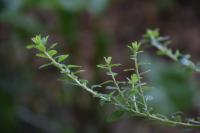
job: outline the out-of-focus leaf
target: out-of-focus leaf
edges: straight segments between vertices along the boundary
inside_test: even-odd
[[[107,121],[109,122],[113,122],[118,120],[124,115],[124,111],[122,110],[118,110],[113,112],[107,117]]]
[[[60,57],[59,55],[58,62],[62,62],[63,61],[69,57],[69,55],[61,55]]]
[[[53,56],[57,54],[57,51],[55,50],[52,50],[48,51],[48,54],[51,56]]]
[[[42,53],[37,53],[36,56],[44,58],[47,58],[47,56]]]

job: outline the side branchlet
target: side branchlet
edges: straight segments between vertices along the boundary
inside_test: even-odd
[[[158,49],[158,53],[159,55],[163,55],[168,57],[177,62],[178,62],[184,66],[186,66],[188,68],[197,72],[200,72],[200,66],[197,65],[197,64],[190,60],[190,57],[192,57],[188,54],[179,53],[181,52],[178,50],[174,51],[171,49],[167,47],[171,42],[171,40],[167,37],[160,36],[159,30],[158,29],[152,30],[149,29],[144,36],[144,38],[143,42],[146,43],[147,43]]]

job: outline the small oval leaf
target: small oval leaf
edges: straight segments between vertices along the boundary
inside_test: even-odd
[[[62,62],[63,61],[69,57],[69,55],[61,55],[60,57],[59,55],[58,62]]]
[[[51,56],[53,56],[58,53],[57,52],[56,50],[50,50],[49,52],[48,50],[48,54]]]

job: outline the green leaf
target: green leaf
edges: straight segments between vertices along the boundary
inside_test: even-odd
[[[56,50],[50,50],[49,52],[48,50],[48,54],[51,56],[53,56],[58,53],[57,52]]]
[[[91,89],[100,88],[103,86],[99,85],[93,85],[92,84]]]
[[[141,45],[142,44],[136,41],[135,42],[131,42],[133,43],[129,46],[128,47],[131,51],[135,53],[136,52],[138,52]]]
[[[153,38],[155,38],[159,36],[159,30],[157,29],[153,30],[149,29],[147,31],[147,36]]]
[[[80,80],[80,79],[78,80],[82,83],[81,84],[87,85],[88,83],[88,81],[86,80],[82,80],[84,79]]]
[[[68,68],[79,68],[83,66],[73,65],[67,65]]]
[[[135,82],[139,81],[139,76],[135,74],[132,74],[131,76],[131,80],[133,83],[137,83]]]
[[[130,68],[128,69],[124,69],[123,71],[125,72],[130,71],[134,71],[136,69]]]
[[[58,57],[58,62],[62,62],[63,61],[69,57],[69,55],[62,55]]]
[[[111,64],[110,66],[113,67],[117,67],[122,65],[120,64]]]
[[[31,49],[35,47],[35,45],[33,44],[28,45],[26,47],[27,49]]]
[[[106,69],[108,67],[106,65],[100,64],[96,66],[99,68]]]
[[[118,110],[116,111],[115,111],[110,115],[107,117],[107,121],[109,122],[113,122],[118,120],[124,115],[124,111],[122,110]]]
[[[37,53],[36,56],[43,58],[48,58],[45,54],[41,53]]]
[[[113,83],[113,81],[112,80],[108,80],[108,81],[103,82],[100,84],[98,85],[103,85],[111,83]]]
[[[58,45],[58,43],[56,43],[52,44],[49,48],[50,49],[52,49]]]
[[[164,52],[159,50],[155,53],[157,53],[157,55],[162,56],[166,55],[166,52]]]
[[[174,115],[174,120],[178,122],[181,122],[182,121],[182,117],[179,115],[175,116]]]
[[[45,46],[42,44],[37,45],[35,46],[36,48],[37,49],[43,52],[47,51],[46,50]]]
[[[118,75],[118,73],[110,72],[105,73],[110,76],[113,76],[111,75],[116,76]]]
[[[77,70],[79,71],[75,71],[74,74],[78,74],[84,72],[86,70]]]
[[[181,55],[179,50],[176,50],[175,53],[176,58],[177,58]]]
[[[108,64],[110,64],[112,60],[112,57],[104,57],[105,62]]]
[[[92,89],[97,88],[99,88],[103,86],[104,85],[111,83],[113,83],[113,81],[112,80],[108,80],[108,81],[103,82],[97,85],[92,85],[91,87]]]
[[[45,36],[47,37],[43,37],[41,40],[41,43],[44,45],[46,45],[48,40],[49,36]]]
[[[154,87],[146,86],[148,85],[143,85],[141,89],[144,91],[142,92],[148,91]]]
[[[37,44],[39,44],[41,41],[41,35],[36,35],[33,39],[32,37],[32,41]]]
[[[41,69],[49,66],[53,64],[51,63],[47,63],[49,64],[44,64],[39,67],[39,69]]]

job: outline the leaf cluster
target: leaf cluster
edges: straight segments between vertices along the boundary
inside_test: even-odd
[[[197,72],[200,72],[200,67],[199,65],[195,63],[191,60],[190,59],[191,56],[188,54],[184,54],[182,53],[178,50],[173,51],[172,49],[168,48],[168,45],[171,44],[171,40],[167,37],[160,36],[159,30],[158,29],[152,30],[149,29],[144,36],[143,42],[149,44],[154,47],[158,49],[157,53],[160,55],[163,55],[168,57],[186,67]]]

